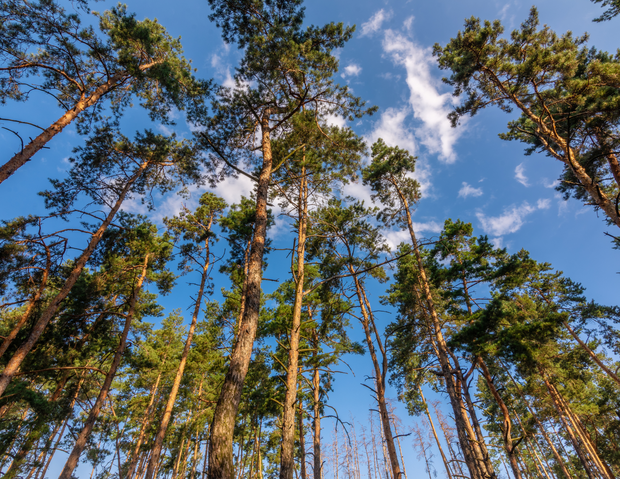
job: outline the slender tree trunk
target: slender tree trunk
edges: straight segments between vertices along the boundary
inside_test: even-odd
[[[445,469],[449,479],[453,479],[452,473],[442,447],[434,425],[431,414],[423,394],[421,387],[419,385],[418,389],[421,398],[425,407],[425,409],[433,435],[443,461]]]
[[[172,479],[176,479],[183,456],[185,442],[186,440],[186,433],[187,429],[183,428],[182,436],[177,458],[174,464],[173,469]],[[160,465],[160,460],[157,464],[157,470]],[[162,456],[162,460],[163,458],[165,456]],[[148,475],[148,468],[147,473]],[[146,475],[145,478],[146,479]]]
[[[302,167],[297,209],[298,213],[298,229],[296,258],[297,256],[297,269],[296,274],[292,271],[295,282],[295,295],[289,343],[288,360],[286,378],[286,389],[282,419],[282,437],[280,459],[280,479],[293,479],[294,469],[295,403],[297,399],[297,390],[299,362],[299,347],[301,331],[301,318],[303,298],[305,263],[305,245],[306,241],[308,188],[305,167]]]
[[[538,426],[540,431],[552,452],[557,463],[566,479],[573,479],[567,468],[564,460],[560,454],[546,431],[546,427],[542,424],[522,392],[522,387],[514,378],[507,367],[502,363],[501,363],[504,370],[510,378],[515,387],[515,388],[532,416],[535,420]]]
[[[140,456],[140,450],[146,434],[146,429],[150,422],[153,407],[157,393],[160,380],[161,380],[162,372],[160,371],[151,390],[150,400],[147,406],[141,426],[138,438],[129,464],[125,476],[126,479],[132,479],[134,475]],[[165,364],[165,357],[162,364]]]
[[[385,446],[387,446],[387,455],[390,462],[391,472],[392,478],[400,478],[401,472],[394,440],[391,427],[389,414],[385,398],[385,376],[387,372],[387,357],[379,334],[374,323],[374,319],[363,286],[354,272],[352,266],[349,266],[349,270],[353,277],[363,320],[362,323],[368,348],[373,364],[375,374],[376,390],[376,395],[381,419],[382,429],[385,436]],[[383,369],[380,363],[373,343],[372,332],[374,332],[377,343],[383,356]]]
[[[126,78],[131,75],[127,72],[120,72],[111,77],[108,81],[102,84],[98,87],[87,97],[83,96],[75,104],[72,109],[70,109],[23,148],[20,152],[16,154],[6,163],[0,167],[0,184],[4,181],[28,161],[49,142],[52,138],[58,134],[85,110],[98,102],[105,95],[123,84]],[[137,67],[143,72],[162,62],[159,60]]]
[[[148,269],[148,262],[150,254],[146,254],[140,276],[135,286],[131,300],[129,309],[125,316],[125,324],[121,336],[119,345],[116,351],[109,370],[99,394],[80,433],[63,469],[58,479],[70,479],[77,465],[80,456],[86,446],[87,441],[108,395],[111,385],[121,361],[127,343],[127,339],[133,318],[140,291],[145,280]]]
[[[581,347],[600,368],[614,381],[620,386],[620,378],[601,361],[597,354],[590,349],[585,342],[584,343],[577,334],[570,326],[565,320],[563,323],[566,328],[573,337],[579,344]]]
[[[564,411],[554,393],[552,386],[546,378],[541,374],[543,381],[549,392],[552,404],[553,404],[563,425],[565,430],[569,437],[573,445],[573,447],[579,458],[589,478],[590,479],[595,479],[596,475],[592,470],[586,455],[578,441]]]
[[[401,461],[401,463],[403,467],[402,477],[406,479],[407,479],[407,475],[406,470],[404,456],[402,450],[401,443],[399,437],[398,431],[396,425],[396,420],[394,416],[394,414],[391,415],[392,425],[394,430],[396,441],[398,445],[399,452]],[[431,424],[432,426],[432,421]]]
[[[301,402],[299,403],[298,422],[300,449],[301,458],[300,461],[300,471],[301,479],[307,479],[306,464],[305,438],[304,426],[303,421],[303,410]]]
[[[496,478],[489,460],[482,452],[465,412],[465,407],[452,375],[456,373],[451,367],[448,348],[442,333],[441,323],[437,314],[417,240],[414,230],[408,203],[395,181],[391,182],[395,187],[401,200],[419,270],[419,280],[437,348],[438,356],[448,395],[450,399],[462,451],[472,479]]]
[[[551,386],[562,407],[566,413],[569,420],[573,425],[577,434],[581,440],[592,460],[603,476],[611,479],[615,479],[615,476],[609,467],[599,455],[594,444],[593,443],[590,436],[577,415],[572,410],[570,406],[553,384]]]
[[[170,420],[189,354],[200,310],[210,263],[209,258],[209,238],[205,242],[205,262],[202,269],[201,280],[198,293],[195,304],[191,323],[180,361],[170,393],[163,413],[162,418],[154,443],[146,474],[144,479],[153,479],[156,467],[158,463],[168,425]],[[208,231],[210,231],[213,223],[213,214],[209,220]]]
[[[452,440],[453,436],[449,430],[444,418],[441,413],[437,408],[436,404],[433,404],[433,407],[446,442],[451,459],[451,461],[454,465],[455,475],[459,477],[465,477],[464,474],[459,457],[452,447]]]
[[[417,424],[413,429],[416,439],[417,437],[419,447],[425,462],[426,470],[430,479],[433,479],[428,458],[426,452],[426,447],[423,439],[422,432]]]
[[[83,111],[96,103],[104,95],[116,87],[123,78],[125,74],[117,74],[108,81],[99,87],[88,97],[83,97],[70,109],[23,148],[20,152],[16,154],[6,163],[0,167],[0,184],[14,173],[28,161],[52,139],[56,135],[62,131],[67,126]]]
[[[516,479],[522,479],[521,475],[515,455],[514,456],[515,450],[512,440],[512,425],[508,409],[502,398],[495,387],[490,373],[484,361],[480,358],[478,363],[485,379],[487,385],[490,391],[501,411],[503,416],[503,438],[505,451]]]
[[[32,448],[40,439],[47,429],[48,425],[46,421],[47,417],[39,415],[21,447],[19,451],[14,457],[12,462],[3,479],[13,479],[19,472],[21,467]],[[51,405],[59,400],[71,372],[67,371],[59,382],[54,392],[48,401]],[[73,408],[83,381],[82,376],[79,381],[73,398],[69,409]],[[48,441],[50,445],[60,425],[60,423]]]
[[[127,182],[123,188],[114,206],[109,213],[106,218],[91,238],[88,245],[76,261],[72,270],[59,293],[54,298],[44,311],[41,316],[36,322],[28,338],[17,350],[6,366],[0,377],[0,397],[3,395],[7,387],[14,376],[17,372],[26,356],[31,350],[42,334],[48,323],[54,316],[60,306],[61,302],[66,298],[77,281],[83,269],[108,227],[111,223],[122,204],[133,183],[139,178],[148,165],[148,162],[144,162],[137,171]]]
[[[538,116],[519,99],[514,92],[509,91],[497,76],[485,67],[484,73],[489,74],[492,82],[505,94],[510,98],[513,102],[533,123],[537,125],[535,135],[544,147],[552,156],[566,165],[573,173],[581,185],[588,193],[596,206],[600,207],[614,224],[620,227],[620,215],[613,201],[608,197],[595,179],[591,177],[583,166],[577,161],[575,151],[561,134],[557,133],[553,119],[551,125],[547,124],[545,118]]]
[[[313,331],[314,349],[314,353],[313,354],[315,361],[312,384],[313,388],[313,468],[313,479],[322,479],[322,475],[321,471],[322,467],[321,442],[321,422],[320,399],[320,372],[316,360],[318,345],[318,336],[316,330]]]
[[[267,212],[268,191],[272,168],[272,157],[270,137],[270,111],[266,110],[263,115],[261,124],[262,136],[263,164],[256,191],[256,222],[249,263],[244,316],[240,326],[236,343],[230,357],[230,363],[214,413],[209,446],[209,458],[208,479],[234,479],[233,450],[233,436],[236,417],[241,397],[242,389],[250,362],[257,328],[260,306],[263,259],[268,219]]]

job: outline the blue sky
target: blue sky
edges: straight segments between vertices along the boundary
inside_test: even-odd
[[[338,53],[341,65],[340,81],[349,84],[355,93],[381,109],[375,114],[351,125],[370,142],[381,136],[388,144],[406,148],[419,157],[416,176],[423,186],[423,197],[415,213],[416,231],[425,238],[436,235],[447,217],[473,223],[475,234],[485,234],[512,253],[524,247],[538,261],[546,261],[586,287],[589,298],[608,304],[616,304],[619,279],[618,252],[611,249],[605,230],[614,233],[593,210],[573,200],[565,202],[553,188],[562,165],[540,153],[525,157],[523,144],[499,140],[511,116],[493,108],[483,111],[454,130],[446,118],[455,102],[447,86],[441,83],[442,72],[437,69],[430,51],[435,43],[443,45],[462,27],[464,17],[476,16],[491,20],[500,18],[509,31],[525,19],[532,4],[523,1],[437,0],[432,2],[394,1],[311,0],[306,3],[308,23],[321,24],[335,20],[358,27],[353,39]],[[218,30],[207,19],[209,10],[205,0],[165,1],[130,0],[127,7],[139,17],[157,17],[173,36],[181,36],[187,58],[192,59],[199,76],[229,84],[240,54],[236,47],[223,44]],[[70,126],[0,188],[3,220],[28,213],[43,214],[42,201],[35,194],[47,186],[47,177],[61,177],[72,148],[84,140]],[[616,51],[620,18],[599,25],[590,21],[601,13],[601,9],[587,0],[545,0],[537,2],[541,21],[559,33],[571,30],[577,35],[590,32],[590,45],[609,51]],[[363,423],[373,401],[359,382],[370,367],[370,357],[354,358],[354,365],[364,371],[356,376],[339,377],[331,400],[345,418],[351,413]],[[48,125],[62,113],[47,97],[33,97],[30,103],[4,106],[1,116]],[[246,179],[229,179],[215,190],[230,203],[252,190]],[[154,218],[173,215],[185,201],[173,195],[162,199]],[[138,109],[131,109],[124,120],[129,132],[147,125],[146,116]],[[187,304],[187,291],[182,287],[163,303],[170,309]],[[407,439],[403,443],[410,478],[419,466]],[[281,220],[277,226],[277,247],[291,246],[286,226]],[[19,147],[16,139],[5,130],[0,130],[0,137],[6,153]],[[345,192],[369,202],[369,193],[361,184],[351,184]],[[286,279],[286,270],[278,269],[275,255],[267,277]],[[406,238],[400,231],[385,232],[392,245]],[[180,135],[189,136],[189,130],[181,115],[175,129]],[[412,421],[401,406],[398,410],[406,430]],[[112,5],[109,1],[93,3],[94,10],[103,10]],[[202,190],[196,190],[187,206],[194,205]],[[136,213],[142,209],[135,202],[127,207]],[[386,325],[390,314],[378,314]],[[150,125],[164,133],[170,128]]]

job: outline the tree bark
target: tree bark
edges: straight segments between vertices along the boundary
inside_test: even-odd
[[[394,180],[392,182],[400,198],[408,227],[416,260],[418,265],[420,284],[426,305],[433,333],[437,347],[438,357],[453,411],[461,448],[472,479],[484,479],[488,478],[497,479],[488,457],[484,456],[465,412],[465,407],[461,398],[453,377],[454,372],[449,361],[449,351],[442,332],[441,323],[437,314],[415,233],[407,200]]]
[[[72,451],[58,479],[70,479],[77,465],[80,456],[86,446],[87,441],[98,417],[101,409],[106,401],[111,385],[121,361],[127,343],[127,339],[133,318],[140,291],[145,280],[148,268],[149,253],[145,257],[140,277],[135,285],[128,312],[126,314],[124,328],[122,332],[119,345],[116,351],[109,370],[99,394],[79,435]]]
[[[313,471],[313,479],[322,479],[321,468],[322,470],[321,443],[321,422],[320,399],[320,372],[316,360],[318,345],[318,337],[315,329],[313,332],[314,347],[314,351],[313,355],[315,359],[312,384],[313,388]]]
[[[146,434],[146,429],[150,422],[152,409],[154,404],[162,374],[160,370],[151,391],[150,400],[147,406],[133,453],[125,475],[125,479],[132,479],[134,475],[140,456],[140,450]],[[165,357],[163,362],[165,363]]]
[[[83,111],[96,103],[103,96],[117,86],[124,76],[123,74],[117,74],[105,83],[97,88],[90,96],[81,98],[75,105],[41,133],[34,139],[29,142],[20,152],[16,154],[6,163],[0,167],[0,183],[6,180],[28,161],[49,142],[52,138],[58,134],[67,126]]]
[[[363,320],[362,323],[365,335],[367,345],[373,364],[375,374],[376,394],[387,451],[391,469],[392,478],[400,478],[401,472],[391,426],[389,414],[385,398],[385,376],[387,372],[387,357],[377,330],[375,326],[370,305],[366,297],[363,286],[354,272],[353,268],[349,265],[349,270],[353,277]],[[371,328],[375,334],[375,338],[383,356],[383,369],[379,361],[374,345]]]
[[[76,261],[75,265],[60,291],[54,298],[36,322],[28,338],[17,350],[8,363],[0,376],[0,397],[3,395],[7,387],[21,365],[26,356],[31,350],[60,306],[61,302],[66,298],[77,281],[83,269],[108,227],[115,217],[132,185],[141,175],[148,165],[148,162],[144,162],[124,186],[114,206],[109,213],[106,218],[91,238],[88,245]]]
[[[230,363],[214,413],[209,446],[209,456],[208,479],[234,479],[233,450],[233,436],[236,416],[238,411],[243,386],[250,362],[259,319],[263,260],[268,220],[267,211],[268,190],[272,172],[272,155],[270,137],[270,111],[266,110],[261,120],[263,161],[256,192],[256,222],[249,262],[244,316],[239,329],[238,337],[230,357]]]
[[[280,479],[293,479],[294,471],[294,447],[295,425],[295,413],[294,406],[297,399],[297,391],[299,360],[299,347],[301,331],[301,314],[302,310],[305,266],[305,250],[307,223],[307,212],[308,188],[305,168],[302,168],[297,209],[298,213],[297,255],[297,270],[296,274],[292,271],[295,282],[295,296],[289,342],[288,360],[286,378],[286,391],[282,419],[282,437],[280,459]]]
[[[498,89],[503,92],[531,121],[537,125],[537,130],[533,133],[540,141],[544,147],[553,157],[562,162],[570,169],[578,180],[580,184],[588,193],[596,205],[602,209],[609,218],[615,225],[620,227],[620,215],[613,202],[607,196],[600,187],[577,160],[573,149],[567,141],[558,133],[553,124],[550,126],[546,124],[544,119],[538,116],[519,99],[514,92],[509,91],[497,76],[487,67],[483,66],[482,71],[489,76]],[[564,152],[563,154],[553,148],[549,140],[557,145]]]
[[[200,284],[198,294],[196,298],[192,319],[180,361],[170,393],[164,409],[160,426],[156,435],[145,477],[145,479],[153,479],[162,449],[165,436],[172,413],[189,354],[200,310],[210,263],[209,252],[209,239],[205,239],[205,262],[203,266]],[[213,223],[213,215],[211,215],[207,231],[210,231]]]
[[[83,96],[74,106],[23,148],[20,152],[16,154],[6,163],[0,167],[0,184],[4,181],[28,161],[49,142],[52,138],[58,134],[85,110],[95,104],[105,95],[124,83],[125,79],[131,75],[127,72],[120,72],[111,77],[109,80],[98,87],[87,97]],[[145,71],[161,62],[155,61],[138,67],[140,71]]]
[[[452,473],[442,447],[434,425],[431,414],[423,394],[421,387],[418,387],[419,392],[422,400],[424,404],[428,420],[434,437],[444,464],[445,469],[449,479],[453,479]]]
[[[306,464],[305,438],[304,426],[303,421],[303,410],[301,402],[299,403],[298,420],[299,437],[300,445],[300,452],[301,456],[300,463],[300,473],[301,479],[307,479]]]
[[[512,425],[508,409],[502,398],[496,389],[489,371],[484,361],[480,358],[478,363],[485,379],[487,385],[490,391],[501,411],[503,416],[503,433],[504,447],[514,475],[516,479],[521,479],[521,474],[515,455],[515,449],[513,445],[511,433]]]

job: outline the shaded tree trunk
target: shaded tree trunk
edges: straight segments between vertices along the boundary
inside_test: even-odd
[[[87,441],[103,406],[107,398],[111,385],[121,361],[127,343],[127,339],[133,318],[140,291],[145,280],[148,268],[149,253],[145,257],[140,276],[135,286],[131,300],[129,309],[125,316],[125,322],[120,341],[114,356],[108,373],[98,396],[81,431],[60,475],[58,479],[70,479],[77,465],[80,456],[86,446]]]
[[[260,307],[263,258],[268,221],[267,210],[268,191],[272,168],[272,157],[270,137],[270,111],[266,109],[261,122],[263,161],[256,192],[256,218],[255,231],[249,260],[244,315],[241,322],[237,339],[230,357],[230,362],[215,409],[209,445],[208,479],[234,479],[233,450],[233,436],[236,416],[241,398],[242,389],[251,359],[254,341],[257,330]]]
[[[365,293],[363,286],[351,266],[349,266],[349,272],[353,275],[359,304],[362,314],[362,323],[368,348],[373,364],[375,375],[376,391],[375,391],[381,419],[382,428],[385,438],[385,442],[384,447],[387,447],[387,455],[390,462],[391,474],[393,478],[400,478],[401,472],[391,426],[390,419],[385,397],[385,376],[387,372],[387,357],[381,339],[374,322],[374,317]],[[382,364],[380,364],[374,345],[372,336],[373,332],[382,356]]]
[[[301,332],[301,319],[305,273],[305,246],[306,242],[308,187],[305,166],[301,172],[301,176],[297,209],[298,217],[297,248],[296,252],[297,262],[297,270],[293,277],[295,281],[295,296],[289,342],[288,360],[286,378],[286,389],[282,419],[282,437],[280,457],[280,479],[293,479],[294,471],[294,454],[295,414],[294,405],[297,398],[297,391],[299,360],[299,347]]]
[[[200,310],[210,264],[209,257],[209,239],[205,239],[205,262],[202,269],[201,280],[193,311],[192,319],[178,368],[164,410],[159,428],[156,435],[145,477],[145,479],[153,479],[155,473],[155,469],[158,463],[168,425],[170,420],[189,354]],[[210,231],[213,223],[213,215],[211,215],[208,227],[208,231]]]
[[[124,186],[116,202],[106,218],[93,235],[85,249],[76,261],[72,270],[60,291],[43,312],[35,324],[28,338],[17,350],[8,363],[0,376],[0,398],[4,393],[7,387],[21,365],[26,356],[31,350],[42,334],[49,322],[54,316],[60,306],[61,302],[66,298],[77,281],[84,267],[118,211],[131,187],[147,167],[148,163],[144,162]]]

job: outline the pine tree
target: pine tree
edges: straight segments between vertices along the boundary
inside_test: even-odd
[[[157,21],[148,20],[138,21],[121,5],[98,15],[98,33],[93,26],[83,27],[82,11],[86,10],[86,2],[74,13],[68,13],[54,0],[27,1],[23,0],[9,0],[1,4],[0,48],[3,52],[0,70],[5,73],[0,79],[0,102],[28,100],[33,90],[48,94],[55,98],[64,112],[62,116],[48,127],[40,127],[32,123],[15,120],[10,121],[37,127],[43,131],[26,145],[7,162],[0,167],[0,184],[28,161],[56,135],[76,119],[80,119],[78,130],[85,132],[104,118],[104,99],[110,99],[113,115],[117,118],[136,96],[147,109],[152,119],[166,124],[172,121],[169,114],[171,107],[182,108],[189,97],[199,102],[199,96],[208,90],[209,84],[193,78],[191,65],[182,55],[182,49],[178,39],[173,39]],[[30,78],[42,78],[40,86]]]

